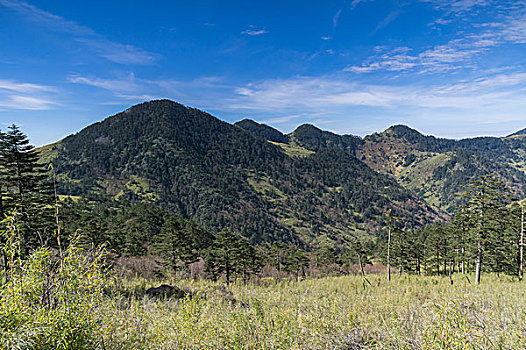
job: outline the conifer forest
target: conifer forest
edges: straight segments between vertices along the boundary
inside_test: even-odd
[[[526,348],[526,287],[524,279],[526,130],[503,138],[489,137],[455,140],[423,135],[402,124],[366,137],[335,134],[305,123],[289,134],[248,119],[230,125],[204,112],[165,99],[141,103],[52,144],[35,148],[19,126],[13,124],[0,132],[0,208],[1,220],[0,299],[0,347],[4,349],[514,349]]]

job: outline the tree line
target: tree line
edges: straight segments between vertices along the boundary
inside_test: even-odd
[[[459,195],[465,203],[457,208],[452,219],[447,223],[437,223],[413,230],[403,230],[396,226],[396,219],[388,225],[390,236],[390,256],[387,262],[398,269],[399,273],[404,271],[420,274],[448,275],[452,282],[454,273],[466,274],[475,273],[475,283],[480,283],[482,271],[500,273],[523,277],[524,213],[524,203],[516,201],[509,193],[504,183],[489,175],[483,175],[477,180],[473,181],[462,187]]]
[[[228,283],[237,278],[246,280],[259,273],[266,266],[273,267],[277,272],[298,277],[306,276],[308,267],[322,268],[337,265],[339,271],[345,271],[351,263],[358,265],[360,273],[365,276],[364,266],[378,259],[402,273],[449,275],[452,281],[455,273],[467,274],[471,272],[475,273],[475,282],[479,283],[483,271],[523,276],[524,210],[523,205],[510,196],[504,184],[488,174],[462,187],[460,196],[464,204],[458,207],[451,221],[447,223],[436,223],[416,229],[404,229],[404,219],[387,212],[383,222],[386,234],[372,242],[350,233],[351,239],[312,247],[275,241],[254,245],[238,231],[229,227],[213,232],[192,221],[150,203],[110,200],[98,194],[91,194],[81,197],[67,197],[58,201],[52,166],[40,162],[38,153],[18,127],[13,125],[4,133],[0,132],[0,216],[17,211],[23,236],[21,254],[28,254],[31,250],[41,246],[57,247],[59,238],[65,242],[75,234],[80,234],[83,243],[89,245],[107,244],[116,256],[157,256],[161,273],[189,271],[189,266],[198,261],[204,261],[206,275],[214,279],[225,278]],[[7,267],[7,259],[4,253],[3,265]]]

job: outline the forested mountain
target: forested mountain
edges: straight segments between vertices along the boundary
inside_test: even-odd
[[[281,143],[288,143],[289,140],[287,136],[276,129],[264,124],[260,124],[252,120],[248,119],[245,119],[233,124],[245,130],[254,135],[262,138],[269,141]]]
[[[356,146],[364,141],[354,136],[339,137],[331,133],[321,132],[323,143],[311,147],[315,140],[306,141],[305,135],[314,127],[306,126],[302,137],[301,130],[287,137],[275,129],[247,121],[240,122],[235,126],[221,121],[207,113],[166,100],[158,100],[137,105],[51,145],[42,148],[42,160],[53,162],[58,178],[59,194],[76,196],[97,195],[103,197],[154,203],[216,232],[226,227],[241,233],[255,243],[266,241],[286,241],[314,247],[323,242],[337,242],[347,239],[352,234],[374,234],[383,228],[385,215],[389,211],[402,219],[406,226],[418,226],[445,217],[441,213],[420,200],[390,177],[378,173],[354,156]]]
[[[522,129],[518,131],[507,136],[507,137],[522,136],[526,136],[526,128]]]
[[[524,198],[526,194],[526,139],[519,136],[522,130],[507,138],[485,137],[457,140],[446,139],[426,136],[415,130],[403,125],[393,126],[381,133],[377,133],[361,138],[351,135],[338,135],[306,124],[300,126],[288,136],[288,145],[281,145],[285,147],[299,146],[314,152],[324,149],[333,149],[342,150],[354,156],[378,172],[396,179],[398,183],[435,207],[447,212],[452,213],[462,200],[456,194],[460,191],[459,187],[477,179],[482,175],[493,174],[507,185],[511,192],[518,198]]]

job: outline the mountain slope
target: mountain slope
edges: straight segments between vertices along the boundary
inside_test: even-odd
[[[253,121],[249,119],[245,119],[238,122],[234,123],[235,126],[239,127],[248,132],[252,134],[262,138],[269,141],[280,143],[288,143],[288,137],[276,129],[264,124],[260,124]]]
[[[517,136],[526,136],[526,128],[522,129],[518,131],[507,136],[507,138]]]
[[[325,236],[337,242],[354,230],[372,232],[381,229],[383,215],[391,209],[409,225],[420,225],[440,218],[441,214],[418,199],[392,179],[377,173],[345,150],[326,148],[297,157],[289,154],[281,147],[251,134],[240,127],[223,122],[206,113],[166,100],[160,100],[140,104],[66,138],[48,150],[46,157],[53,159],[59,180],[60,194],[82,195],[95,194],[137,201],[150,201],[214,230],[229,227],[240,232],[255,242],[279,240],[300,242],[306,245],[316,244],[317,239]]]
[[[448,212],[453,212],[462,200],[455,195],[461,190],[460,186],[478,178],[482,175],[492,173],[505,183],[515,196],[522,198],[526,196],[526,138],[507,138],[485,137],[459,140],[459,141],[426,136],[415,130],[403,125],[395,125],[382,132],[369,135],[362,139],[348,135],[338,135],[309,126],[308,133],[294,131],[289,137],[299,144],[309,149],[316,150],[323,148],[343,149],[352,154],[376,171],[393,177],[402,185],[430,204]]]

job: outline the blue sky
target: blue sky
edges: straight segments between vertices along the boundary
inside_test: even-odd
[[[16,122],[37,146],[53,142],[144,100],[167,98],[202,109],[230,123],[248,117],[288,132],[303,123],[312,123],[323,129],[363,136],[400,123],[409,125],[426,134],[455,138],[488,135],[502,136],[526,127],[526,1],[455,0],[241,1],[82,1],[32,1],[0,0],[0,129]]]

